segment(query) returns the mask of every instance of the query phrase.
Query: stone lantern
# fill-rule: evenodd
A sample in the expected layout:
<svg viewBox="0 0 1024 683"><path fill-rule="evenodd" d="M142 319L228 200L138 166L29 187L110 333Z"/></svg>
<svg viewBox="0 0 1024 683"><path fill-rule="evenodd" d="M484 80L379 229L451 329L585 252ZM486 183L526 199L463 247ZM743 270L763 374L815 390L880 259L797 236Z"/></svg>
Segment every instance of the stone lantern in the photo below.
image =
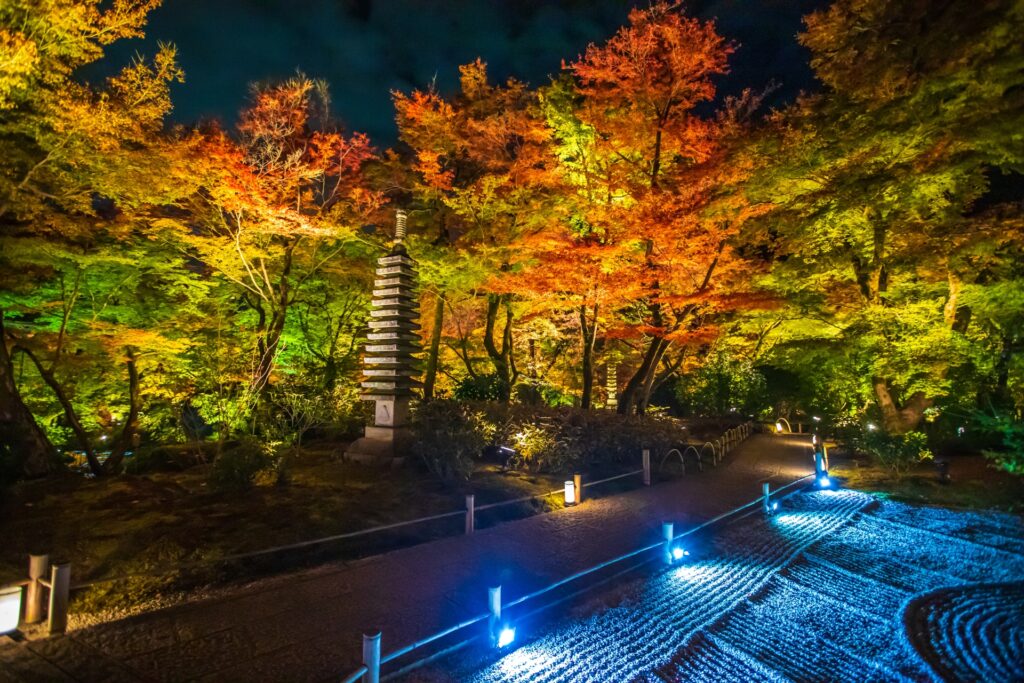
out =
<svg viewBox="0 0 1024 683"><path fill-rule="evenodd" d="M389 254L378 259L363 364L362 399L375 402L373 424L365 427L365 436L352 443L346 452L346 457L360 462L387 463L402 458L408 441L407 422L409 403L414 391L421 384L413 378L419 375L416 356L420 351L419 326L416 321L419 316L418 308L416 262L409 257L403 243L406 232L406 213L400 209L396 212L396 227L394 244Z"/></svg>

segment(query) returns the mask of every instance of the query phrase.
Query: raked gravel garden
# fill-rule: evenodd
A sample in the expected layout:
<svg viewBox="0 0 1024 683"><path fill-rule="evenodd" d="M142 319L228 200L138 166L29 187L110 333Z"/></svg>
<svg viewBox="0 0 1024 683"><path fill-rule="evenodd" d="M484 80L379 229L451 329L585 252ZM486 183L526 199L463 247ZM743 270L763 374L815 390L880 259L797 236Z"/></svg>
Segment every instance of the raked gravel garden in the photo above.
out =
<svg viewBox="0 0 1024 683"><path fill-rule="evenodd" d="M482 661L479 657L459 656L412 675L414 680L528 683L583 681L912 681L947 680L999 682L1024 680L1024 524L1020 516L912 506L849 490L804 492L787 498L772 518L751 516L723 528L683 564L604 592L539 632L522 634L506 652Z"/></svg>

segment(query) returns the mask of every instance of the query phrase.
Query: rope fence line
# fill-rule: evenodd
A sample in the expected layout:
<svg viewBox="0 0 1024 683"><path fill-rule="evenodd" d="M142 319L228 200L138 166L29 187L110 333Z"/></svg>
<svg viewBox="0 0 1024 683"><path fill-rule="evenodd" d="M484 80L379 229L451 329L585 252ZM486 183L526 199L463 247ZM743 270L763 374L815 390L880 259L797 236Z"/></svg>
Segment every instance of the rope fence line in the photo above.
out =
<svg viewBox="0 0 1024 683"><path fill-rule="evenodd" d="M284 544L267 548L222 556L183 561L171 565L143 571L130 572L70 584L70 563L52 566L61 568L62 591L76 591L132 579L167 577L183 570L206 568L246 559L265 556L368 535L448 518L466 517L466 533L472 533L475 529L474 513L563 494L564 488L476 506L473 502L473 494L467 496L467 508L345 532L308 540ZM645 449L643 468L592 481L583 481L577 473L574 477L575 504L582 501L582 489L642 474L645 486L651 483L649 457ZM41 571L45 572L51 567L48 556L31 556L30 561L30 578L4 584L4 588L28 587L30 591L41 586L50 589L50 581L41 576L32 576L34 561L42 561L47 565ZM745 424L735 428L740 441L751 433L751 425Z"/></svg>
<svg viewBox="0 0 1024 683"><path fill-rule="evenodd" d="M406 645L383 656L380 655L380 633L374 635L376 668L365 664L357 671L342 680L351 683L380 680L380 666L394 661L424 646L437 641L462 629L489 620L499 622L501 610L512 608L540 597L556 589L611 566L661 548L668 552L675 542L726 519L765 503L765 497L759 496L753 500L715 516L678 534L670 533L663 539L589 567L515 599L497 606L497 621L494 609L471 617L455 625ZM410 672L425 663L471 642L476 637L471 637L442 651L408 664L384 678L388 679ZM548 604L542 605L518 618L524 619L589 590L594 586L585 586ZM813 473L801 477L773 491L773 497L817 476ZM613 575L610 580L640 567L650 560L646 560ZM364 662L366 658L366 636L364 636ZM673 527L670 523L662 527ZM500 585L497 590L500 597Z"/></svg>

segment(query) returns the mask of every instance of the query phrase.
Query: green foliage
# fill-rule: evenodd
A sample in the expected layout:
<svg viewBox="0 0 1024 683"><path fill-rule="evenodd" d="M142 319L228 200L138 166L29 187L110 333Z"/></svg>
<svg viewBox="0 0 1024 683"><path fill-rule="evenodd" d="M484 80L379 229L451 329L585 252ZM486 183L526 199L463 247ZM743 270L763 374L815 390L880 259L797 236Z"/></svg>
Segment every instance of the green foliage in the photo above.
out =
<svg viewBox="0 0 1024 683"><path fill-rule="evenodd" d="M579 457L572 452L576 445L569 430L558 429L551 425L541 424L525 424L511 437L515 454L509 463L512 467L547 472L568 472L578 461Z"/></svg>
<svg viewBox="0 0 1024 683"><path fill-rule="evenodd" d="M507 388L501 377L495 373L485 375L467 376L456 385L453 392L454 398L461 401L480 401L499 400L502 396L507 394Z"/></svg>
<svg viewBox="0 0 1024 683"><path fill-rule="evenodd" d="M275 464L276 458L276 448L256 439L246 438L233 447L219 454L212 463L208 476L208 483L214 490L240 492L248 489L252 486L260 472Z"/></svg>
<svg viewBox="0 0 1024 683"><path fill-rule="evenodd" d="M1024 421L1009 414L997 412L993 413L979 412L975 414L975 420L984 430L998 435L1002 442L1002 448L995 450L983 450L984 455L998 468L1015 475L1024 476Z"/></svg>
<svg viewBox="0 0 1024 683"><path fill-rule="evenodd" d="M692 371L683 373L676 383L675 390L682 414L688 416L723 416L731 414L746 415L762 413L767 401L766 379L750 360L724 352L716 352Z"/></svg>
<svg viewBox="0 0 1024 683"><path fill-rule="evenodd" d="M410 421L412 436L411 451L431 473L445 481L466 480L471 476L475 460L479 458L486 444L491 440L494 429L481 412L472 406L454 401L437 400L415 404Z"/></svg>
<svg viewBox="0 0 1024 683"><path fill-rule="evenodd" d="M856 450L870 456L881 466L890 470L898 479L915 466L934 458L933 453L928 447L928 436L922 432L916 431L903 434L891 435L879 430L857 429L846 432L847 443Z"/></svg>
<svg viewBox="0 0 1024 683"><path fill-rule="evenodd" d="M682 443L686 437L676 422L668 418L648 416L624 416L608 411L588 411L576 408L546 408L530 406L490 403L481 405L494 429L493 445L511 448L518 451L509 464L532 470L565 474L594 467L604 468L639 467L642 448L648 448L657 456Z"/></svg>

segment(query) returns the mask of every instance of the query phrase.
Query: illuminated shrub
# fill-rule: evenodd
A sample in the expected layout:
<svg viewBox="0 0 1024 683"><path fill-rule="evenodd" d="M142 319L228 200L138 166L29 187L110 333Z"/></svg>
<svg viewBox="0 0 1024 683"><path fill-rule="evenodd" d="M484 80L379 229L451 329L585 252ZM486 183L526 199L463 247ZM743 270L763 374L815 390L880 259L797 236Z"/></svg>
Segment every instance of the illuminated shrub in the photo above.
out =
<svg viewBox="0 0 1024 683"><path fill-rule="evenodd" d="M848 432L848 443L856 450L868 455L879 465L890 470L898 477L902 476L914 466L932 459L934 455L928 447L927 436L921 432L911 432L900 435L890 435L878 430L865 430L863 431Z"/></svg>
<svg viewBox="0 0 1024 683"><path fill-rule="evenodd" d="M509 465L537 471L568 473L573 470L597 467L639 466L642 448L648 448L657 456L685 441L685 434L679 425L669 418L645 416L624 416L606 411L589 411L573 408L554 408L500 404L484 404L480 407L494 427L492 446L513 448L517 453L509 461Z"/></svg>
<svg viewBox="0 0 1024 683"><path fill-rule="evenodd" d="M454 398L461 401L494 401L501 400L503 396L507 396L508 390L502 379L496 373L474 377L467 377L461 380L453 389Z"/></svg>
<svg viewBox="0 0 1024 683"><path fill-rule="evenodd" d="M483 449L491 439L494 431L493 425L487 421L482 413L471 405L454 401L438 401L415 404L410 422L412 436L411 451L431 473L446 481L470 478L473 469L474 459L479 458Z"/></svg>

